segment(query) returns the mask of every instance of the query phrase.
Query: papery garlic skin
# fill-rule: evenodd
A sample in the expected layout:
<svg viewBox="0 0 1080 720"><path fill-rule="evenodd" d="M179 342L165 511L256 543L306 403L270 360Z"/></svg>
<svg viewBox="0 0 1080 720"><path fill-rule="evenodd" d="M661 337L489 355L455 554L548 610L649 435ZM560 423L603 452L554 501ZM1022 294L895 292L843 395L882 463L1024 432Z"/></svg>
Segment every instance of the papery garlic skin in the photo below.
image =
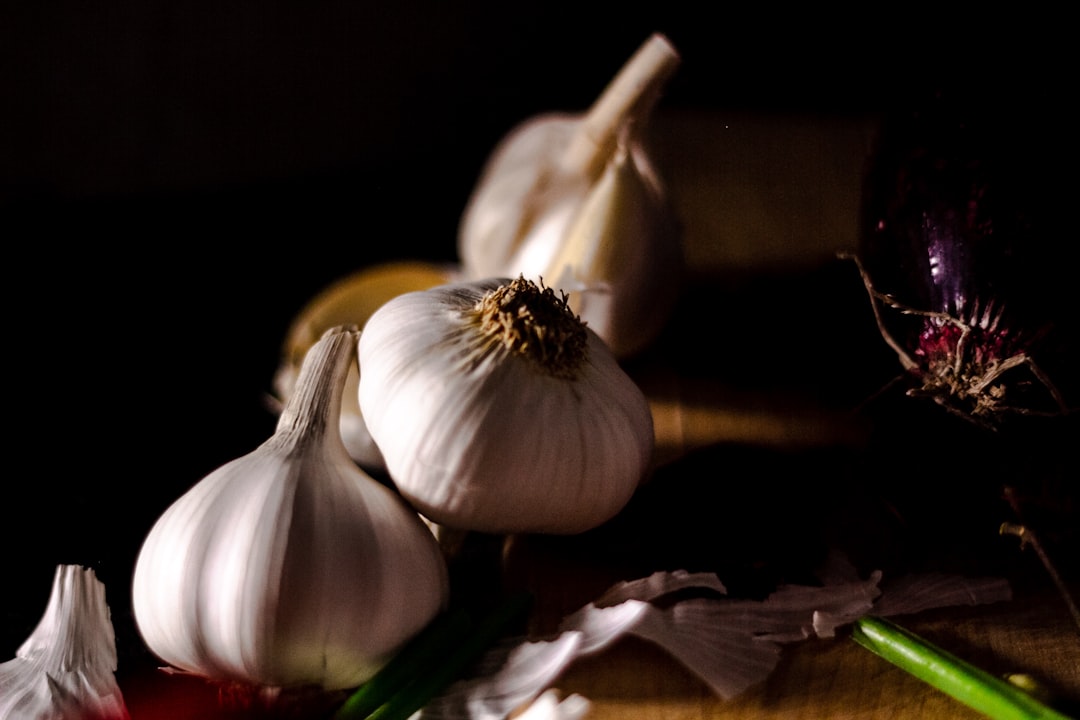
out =
<svg viewBox="0 0 1080 720"><path fill-rule="evenodd" d="M129 714L115 676L117 657L114 631L105 597L105 587L92 570L75 565L59 565L55 573L51 593L45 613L32 633L16 652L16 658L0 664L0 720L128 720Z"/></svg>
<svg viewBox="0 0 1080 720"><path fill-rule="evenodd" d="M656 338L674 308L683 276L682 230L674 205L646 146L645 127L664 83L677 66L680 58L665 37L653 34L625 66L586 114L546 113L524 121L499 141L484 167L460 221L457 244L465 279L524 276L570 294L570 306L594 329L620 359L639 353Z"/></svg>
<svg viewBox="0 0 1080 720"><path fill-rule="evenodd" d="M600 337L569 315L581 333L576 351L556 343L552 351L580 355L577 362L558 366L567 372L545 370L532 358L505 347L499 337L487 334L476 323L476 308L489 294L512 284L508 279L453 284L400 296L383 305L369 320L358 344L361 367L359 402L371 434L383 452L391 478L401 493L425 516L448 527L494 533L533 532L569 534L590 530L614 516L629 500L648 470L653 450L653 429L649 405L641 390L623 370Z"/></svg>
<svg viewBox="0 0 1080 720"><path fill-rule="evenodd" d="M280 417L275 434L255 450L215 470L172 504L153 526L137 558L133 584L133 612L146 646L169 664L210 678L273 687L319 686L328 690L356 687L372 676L393 654L447 605L449 588L446 564L435 538L414 511L392 491L367 475L349 458L337 429L344 378L355 358L356 330L332 329L307 353L296 388Z"/></svg>

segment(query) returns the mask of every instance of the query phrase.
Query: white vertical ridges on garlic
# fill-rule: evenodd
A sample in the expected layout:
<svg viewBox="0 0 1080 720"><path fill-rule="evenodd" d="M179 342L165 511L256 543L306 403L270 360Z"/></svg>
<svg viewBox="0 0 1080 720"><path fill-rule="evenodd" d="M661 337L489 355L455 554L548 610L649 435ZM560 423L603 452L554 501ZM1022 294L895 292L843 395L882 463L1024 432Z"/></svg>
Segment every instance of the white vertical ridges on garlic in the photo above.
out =
<svg viewBox="0 0 1080 720"><path fill-rule="evenodd" d="M396 487L426 517L449 528L497 533L527 532L576 533L591 529L617 514L633 494L650 466L654 439L649 402L597 334L580 322L557 293L521 277L515 280L491 280L451 284L394 298L373 314L360 338L359 404Z"/></svg>
<svg viewBox="0 0 1080 720"><path fill-rule="evenodd" d="M121 691L116 681L117 655L114 630L105 596L105 587L92 570L75 565L59 565L56 570L46 610L32 633L17 650L15 659L0 664L0 720L127 720L129 716Z"/></svg>
<svg viewBox="0 0 1080 720"><path fill-rule="evenodd" d="M133 609L138 628L149 649L169 664L207 677L265 687L315 686L331 690L355 687L367 680L407 641L423 628L448 602L449 584L445 561L432 533L399 496L357 468L342 443L338 421L345 379L355 361L356 329L332 328L309 350L273 436L253 451L213 471L172 504L154 524L137 558L133 584Z"/></svg>
<svg viewBox="0 0 1080 720"><path fill-rule="evenodd" d="M639 352L655 338L671 313L681 285L683 266L680 225L668 193L646 146L646 128L665 84L680 62L679 56L666 37L655 33L640 47L585 114L546 113L523 122L499 142L484 167L459 225L458 248L466 279L523 276L571 293L570 304L621 359Z"/></svg>

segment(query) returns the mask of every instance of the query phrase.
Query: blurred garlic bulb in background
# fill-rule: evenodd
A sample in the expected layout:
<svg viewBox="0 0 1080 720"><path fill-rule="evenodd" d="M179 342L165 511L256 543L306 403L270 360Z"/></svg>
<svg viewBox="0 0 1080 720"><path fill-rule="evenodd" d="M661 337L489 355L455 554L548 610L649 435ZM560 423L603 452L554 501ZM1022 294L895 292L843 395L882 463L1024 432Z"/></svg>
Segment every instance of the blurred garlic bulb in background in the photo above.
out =
<svg viewBox="0 0 1080 720"><path fill-rule="evenodd" d="M390 477L402 495L430 520L455 530L497 533L534 532L569 534L586 531L615 516L630 498L650 468L654 442L652 418L648 401L597 334L579 321L555 292L521 277L514 281L497 279L445 285L396 297L374 312L359 340L359 402L370 432L384 455Z"/></svg>
<svg viewBox="0 0 1080 720"><path fill-rule="evenodd" d="M641 46L586 114L548 113L526 120L499 142L486 164L460 221L458 245L464 279L524 276L570 294L570 307L606 342L618 358L627 357L645 348L662 329L678 298L683 265L680 224L645 142L646 126L665 84L680 62L678 54L666 38L656 33Z"/></svg>
<svg viewBox="0 0 1080 720"><path fill-rule="evenodd" d="M327 286L307 302L292 320L283 343L279 364L273 380L274 393L279 400L285 401L292 395L302 363L307 352L327 330L337 326L354 325L361 328L373 312L386 301L405 292L426 289L449 281L453 271L442 266L416 261L396 261L372 266L352 273ZM361 467L371 472L382 472L385 468L381 454L366 429L357 401L358 369L354 364L346 377L341 409L340 428L342 439L349 454Z"/></svg>
<svg viewBox="0 0 1080 720"><path fill-rule="evenodd" d="M348 456L337 429L344 381L356 358L357 330L333 327L309 350L274 434L255 450L214 470L168 507L152 528L138 556L133 581L133 609L137 626L149 649L171 665L213 679L273 688L320 687L330 691L358 686L369 678L446 606L449 596L448 570L436 539L417 514L396 493L367 475Z"/></svg>
<svg viewBox="0 0 1080 720"><path fill-rule="evenodd" d="M75 565L59 565L55 573L51 592L45 613L32 633L17 650L15 659L0 664L0 720L128 720L129 714L114 674L117 668L117 654L114 631L105 597L105 587L92 570Z"/></svg>

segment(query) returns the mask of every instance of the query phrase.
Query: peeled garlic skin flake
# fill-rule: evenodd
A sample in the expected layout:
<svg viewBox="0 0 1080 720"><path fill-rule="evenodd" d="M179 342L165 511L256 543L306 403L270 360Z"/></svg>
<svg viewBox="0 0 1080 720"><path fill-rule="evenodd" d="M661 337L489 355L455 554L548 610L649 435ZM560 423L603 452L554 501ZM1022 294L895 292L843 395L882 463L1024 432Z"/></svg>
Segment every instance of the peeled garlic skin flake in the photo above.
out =
<svg viewBox="0 0 1080 720"><path fill-rule="evenodd" d="M356 687L368 679L404 644L445 607L449 596L448 570L436 540L417 514L395 493L366 474L349 457L338 431L341 392L355 353L357 333L331 330L307 354L294 393L290 396L273 436L253 451L214 470L166 509L147 535L137 561L133 581L133 609L138 628L149 649L169 664L209 678L267 687L320 686L328 691Z"/></svg>
<svg viewBox="0 0 1080 720"><path fill-rule="evenodd" d="M390 476L400 492L426 517L447 527L493 533L533 532L571 534L591 529L614 516L624 506L648 471L654 443L652 420L647 400L601 339L577 319L549 287L541 292L530 280L495 279L451 284L395 297L371 316L359 340L361 375L358 400L370 431L384 456ZM484 301L512 285L531 298L524 306L504 307L496 322L485 327L478 316ZM517 347L505 341L516 337Z"/></svg>

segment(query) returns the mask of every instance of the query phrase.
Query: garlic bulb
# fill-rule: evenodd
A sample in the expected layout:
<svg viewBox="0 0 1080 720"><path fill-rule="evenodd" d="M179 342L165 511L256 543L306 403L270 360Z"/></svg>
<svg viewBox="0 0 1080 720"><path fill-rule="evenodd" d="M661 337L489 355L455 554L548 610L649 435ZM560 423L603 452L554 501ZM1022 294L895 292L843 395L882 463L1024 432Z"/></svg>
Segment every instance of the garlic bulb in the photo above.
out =
<svg viewBox="0 0 1080 720"><path fill-rule="evenodd" d="M308 353L273 436L255 450L216 469L172 504L153 526L137 558L133 584L133 611L140 632L149 649L171 665L211 678L268 687L320 686L329 690L353 687L365 681L447 604L449 587L446 564L434 537L415 512L392 491L368 476L349 458L337 429L344 381L355 359L356 329L333 328Z"/></svg>
<svg viewBox="0 0 1080 720"><path fill-rule="evenodd" d="M445 267L416 261L396 261L365 268L348 275L327 286L307 302L292 320L283 343L280 361L273 380L273 388L278 399L286 400L293 392L304 357L313 344L330 328L345 325L358 325L361 329L369 316L385 301L404 292L425 289L450 281L452 272ZM345 381L340 422L341 437L351 458L369 472L381 472L385 470L381 454L368 433L357 403L358 367L353 364Z"/></svg>
<svg viewBox="0 0 1080 720"><path fill-rule="evenodd" d="M390 475L400 492L426 517L451 528L496 533L528 532L575 533L595 527L615 515L627 502L649 468L654 438L649 404L640 389L622 369L603 341L568 309L565 297L521 277L516 280L492 280L450 284L400 296L384 304L369 320L359 342L360 365L359 404L373 438L382 451Z"/></svg>
<svg viewBox="0 0 1080 720"><path fill-rule="evenodd" d="M56 570L49 600L44 614L32 633L17 650L15 659L0 664L0 720L127 720L129 714L114 674L117 668L117 655L114 632L105 598L105 587L92 570L75 565L59 565Z"/></svg>
<svg viewBox="0 0 1080 720"><path fill-rule="evenodd" d="M664 84L679 64L679 55L663 35L651 35L586 114L547 113L527 120L501 140L486 163L459 225L458 247L466 279L524 276L570 294L570 307L605 340L620 359L644 349L662 329L678 298L683 267L680 226L665 186L645 144L645 128Z"/></svg>

